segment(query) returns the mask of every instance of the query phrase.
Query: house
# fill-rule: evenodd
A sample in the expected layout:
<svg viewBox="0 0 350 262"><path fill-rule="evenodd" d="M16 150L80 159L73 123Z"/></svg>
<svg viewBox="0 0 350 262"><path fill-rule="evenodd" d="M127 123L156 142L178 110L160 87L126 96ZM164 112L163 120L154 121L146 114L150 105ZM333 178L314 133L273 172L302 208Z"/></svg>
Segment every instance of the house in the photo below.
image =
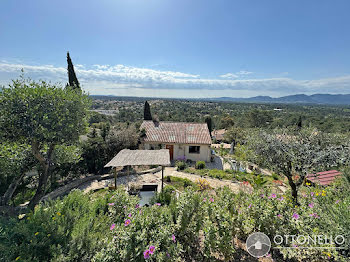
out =
<svg viewBox="0 0 350 262"><path fill-rule="evenodd" d="M212 144L211 147L217 149L223 148L224 149L231 149L231 144L225 143L221 143L219 144Z"/></svg>
<svg viewBox="0 0 350 262"><path fill-rule="evenodd" d="M163 149L161 148L169 149L171 160L184 159L189 159L193 161L202 161L209 162L211 157L211 137L206 123L196 123L174 122L160 122L150 120L152 121L143 121L140 129L146 131L140 146L140 149L146 149L150 150L155 149Z"/></svg>
<svg viewBox="0 0 350 262"><path fill-rule="evenodd" d="M212 134L212 138L216 140L219 143L223 141L224 140L224 136L226 132L226 129L219 129L217 130L213 130Z"/></svg>

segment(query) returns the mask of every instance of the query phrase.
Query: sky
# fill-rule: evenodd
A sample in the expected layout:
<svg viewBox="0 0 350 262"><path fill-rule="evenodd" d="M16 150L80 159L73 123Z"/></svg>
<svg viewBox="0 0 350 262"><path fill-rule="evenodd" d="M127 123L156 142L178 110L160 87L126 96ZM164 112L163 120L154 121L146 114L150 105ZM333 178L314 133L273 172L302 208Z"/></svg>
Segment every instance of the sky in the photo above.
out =
<svg viewBox="0 0 350 262"><path fill-rule="evenodd" d="M66 52L69 51L79 80L84 90L91 94L128 96L199 98L212 97L248 97L262 95L276 97L300 93L309 94L321 93L350 94L350 1L344 0L147 0L0 0L0 84L5 86L20 75L21 68L27 77L49 81L63 86L67 81L67 71Z"/></svg>

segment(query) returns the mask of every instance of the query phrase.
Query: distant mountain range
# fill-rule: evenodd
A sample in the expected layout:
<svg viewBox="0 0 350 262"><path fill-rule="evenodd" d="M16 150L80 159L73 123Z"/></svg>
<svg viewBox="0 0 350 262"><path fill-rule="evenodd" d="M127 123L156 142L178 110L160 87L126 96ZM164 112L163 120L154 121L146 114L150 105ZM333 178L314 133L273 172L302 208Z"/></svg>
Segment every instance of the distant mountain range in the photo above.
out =
<svg viewBox="0 0 350 262"><path fill-rule="evenodd" d="M297 95L292 95L275 98L268 96L259 96L248 98L221 97L215 98L167 98L145 97L132 97L107 95L92 95L91 97L95 99L105 99L109 100L118 99L124 100L139 101L159 99L168 100L185 100L200 101L223 102L233 102L256 103L273 103L288 104L308 104L331 105L350 105L350 94L335 94L337 95L329 94L317 94L311 95L299 94L295 94Z"/></svg>
<svg viewBox="0 0 350 262"><path fill-rule="evenodd" d="M335 95L329 94L317 94L311 95L299 94L295 94L297 95L292 95L275 98L268 96L259 96L248 98L240 98L224 97L214 98L208 99L212 101L240 102L244 102L271 103L292 103L325 104L350 105L350 94L339 94Z"/></svg>

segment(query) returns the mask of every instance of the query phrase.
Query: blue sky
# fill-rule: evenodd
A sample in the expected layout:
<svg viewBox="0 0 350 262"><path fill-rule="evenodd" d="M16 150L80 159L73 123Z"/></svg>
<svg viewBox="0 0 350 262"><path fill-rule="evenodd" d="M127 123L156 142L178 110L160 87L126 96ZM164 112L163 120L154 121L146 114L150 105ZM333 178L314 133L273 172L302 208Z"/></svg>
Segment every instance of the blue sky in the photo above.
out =
<svg viewBox="0 0 350 262"><path fill-rule="evenodd" d="M245 97L259 95L279 96L300 93L350 93L350 0L295 0L291 1L275 0L76 0L0 0L0 83L5 85L18 76L20 69L24 69L26 75L35 79L43 79L64 84L67 80L66 71L66 51L70 51L79 79L85 90L92 94L175 97L218 97L222 96Z"/></svg>

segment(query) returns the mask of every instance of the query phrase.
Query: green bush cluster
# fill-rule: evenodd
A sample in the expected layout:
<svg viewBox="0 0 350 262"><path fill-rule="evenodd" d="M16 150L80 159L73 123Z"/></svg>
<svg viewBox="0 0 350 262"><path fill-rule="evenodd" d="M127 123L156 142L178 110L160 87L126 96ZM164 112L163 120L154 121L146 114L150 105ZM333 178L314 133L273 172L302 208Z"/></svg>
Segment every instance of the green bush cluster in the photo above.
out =
<svg viewBox="0 0 350 262"><path fill-rule="evenodd" d="M253 232L263 232L272 239L276 235L304 235L312 237L320 235L336 236L341 234L348 240L350 224L350 193L348 184L343 182L327 188L303 187L300 196L300 206L294 206L288 191L284 194L276 194L263 188L255 190L250 194L242 192L235 194L227 188L211 191L198 192L189 187L178 197L175 196L174 187L168 186L164 188L163 194L157 196L156 202L148 207L138 207L138 197L129 196L122 187L110 194L101 193L93 196L85 195L79 191L73 192L62 200L54 201L37 207L33 213L28 214L23 218L6 220L2 218L0 222L0 251L5 261L12 261L17 258L21 261L142 261L210 261L214 260L231 261L237 260L238 254L233 240L238 239L244 241ZM291 242L288 246L297 248L284 249L273 248L270 255L278 261L322 261L326 260L349 261L347 256L334 249L335 244L323 244L328 250L298 248L297 243ZM345 246L344 252L349 252L349 246ZM273 247L277 247L273 242Z"/></svg>
<svg viewBox="0 0 350 262"><path fill-rule="evenodd" d="M207 176L212 178L221 179L231 180L246 181L250 175L250 174L238 171L231 170L207 169L203 169L185 168L184 172L192 174L194 174L202 176Z"/></svg>
<svg viewBox="0 0 350 262"><path fill-rule="evenodd" d="M87 261L92 259L93 254L102 248L100 241L106 234L107 229L105 225L111 218L108 213L107 197L100 197L93 200L89 195L85 195L80 191L72 191L66 198L40 205L31 213L26 214L22 219L1 219L0 224L2 231L1 239L5 241L0 241L0 252L5 259L4 261L13 261L17 258L20 261Z"/></svg>
<svg viewBox="0 0 350 262"><path fill-rule="evenodd" d="M157 194L151 201L152 205L153 204L157 203L169 205L172 199L175 195L176 189L177 188L171 185L166 185L161 193Z"/></svg>
<svg viewBox="0 0 350 262"><path fill-rule="evenodd" d="M178 170L183 170L187 168L187 164L183 161L176 161L175 167L176 165L177 169Z"/></svg>
<svg viewBox="0 0 350 262"><path fill-rule="evenodd" d="M166 182L171 183L171 185L175 187L176 189L181 190L182 190L190 186L194 188L195 189L199 188L198 187L196 183L186 178L177 177L173 176L166 176L165 179Z"/></svg>
<svg viewBox="0 0 350 262"><path fill-rule="evenodd" d="M197 161L195 165L195 168L198 169L204 169L206 166L204 161Z"/></svg>

